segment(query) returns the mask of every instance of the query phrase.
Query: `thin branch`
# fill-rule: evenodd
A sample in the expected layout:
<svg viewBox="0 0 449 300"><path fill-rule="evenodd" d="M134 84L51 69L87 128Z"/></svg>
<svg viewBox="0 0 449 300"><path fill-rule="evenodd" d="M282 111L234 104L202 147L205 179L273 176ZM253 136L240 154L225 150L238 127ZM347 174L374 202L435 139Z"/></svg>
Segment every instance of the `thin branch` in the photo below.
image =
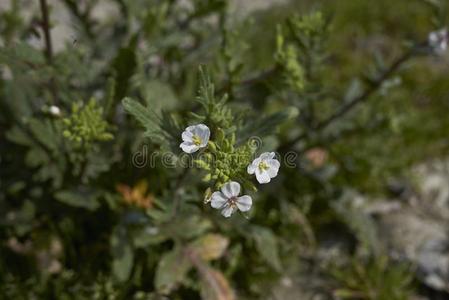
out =
<svg viewBox="0 0 449 300"><path fill-rule="evenodd" d="M49 11L48 7L47 0L40 0L40 5L42 16L42 20L41 25L44 33L45 45L45 53L48 63L52 63L53 51L51 37L50 32Z"/></svg>
<svg viewBox="0 0 449 300"><path fill-rule="evenodd" d="M385 71L380 75L378 79L371 83L371 85L366 89L364 93L350 101L344 104L328 117L315 125L310 129L314 131L318 131L326 128L332 123L337 120L343 117L355 107L359 104L364 102L370 98L383 84L386 80L390 77L406 62L415 55L415 48L403 54L401 57L400 57ZM303 133L298 136L280 147L279 150L281 152L286 151L300 141L307 137L308 133Z"/></svg>
<svg viewBox="0 0 449 300"><path fill-rule="evenodd" d="M393 74L407 61L413 56L413 51L407 52L393 63L388 70L387 70L374 82L369 87L363 94L349 102L340 107L335 113L323 121L319 123L316 127L317 130L322 129L328 126L329 124L343 116L347 113L358 104L366 100L379 89L386 80Z"/></svg>
<svg viewBox="0 0 449 300"><path fill-rule="evenodd" d="M50 32L49 9L48 5L47 0L40 0L40 5L42 16L42 20L41 25L44 33L45 49L45 54L47 61L47 63L51 65L53 61L53 50L51 36ZM49 89L52 95L54 104L57 104L58 100L58 95L55 83L54 77L51 77L49 81Z"/></svg>

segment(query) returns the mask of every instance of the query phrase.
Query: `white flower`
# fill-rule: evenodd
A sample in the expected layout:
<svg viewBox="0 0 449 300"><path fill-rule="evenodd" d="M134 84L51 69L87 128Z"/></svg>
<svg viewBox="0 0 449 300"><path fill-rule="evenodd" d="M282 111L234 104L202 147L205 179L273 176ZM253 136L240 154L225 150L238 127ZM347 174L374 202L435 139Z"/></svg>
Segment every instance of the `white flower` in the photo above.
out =
<svg viewBox="0 0 449 300"><path fill-rule="evenodd" d="M262 184L270 182L271 178L273 178L277 176L280 165L280 162L274 158L275 154L274 152L264 152L250 164L247 169L248 174L255 174L258 182Z"/></svg>
<svg viewBox="0 0 449 300"><path fill-rule="evenodd" d="M52 114L54 116L60 116L61 112L59 107L53 105L49 107L49 111L51 115Z"/></svg>
<svg viewBox="0 0 449 300"><path fill-rule="evenodd" d="M182 138L183 142L180 145L183 151L190 154L197 151L201 148L206 147L208 143L210 135L210 130L206 125L202 124L197 124L199 125L188 126L182 134Z"/></svg>
<svg viewBox="0 0 449 300"><path fill-rule="evenodd" d="M224 217L230 217L237 209L243 212L250 210L252 203L252 199L250 196L246 195L239 197L238 196L240 192L240 184L236 182L232 181L223 185L220 191L214 192L211 196L211 206L217 209L221 209L221 212Z"/></svg>
<svg viewBox="0 0 449 300"><path fill-rule="evenodd" d="M431 48L438 54L442 54L447 50L449 37L448 30L445 28L440 30L429 33L428 42Z"/></svg>

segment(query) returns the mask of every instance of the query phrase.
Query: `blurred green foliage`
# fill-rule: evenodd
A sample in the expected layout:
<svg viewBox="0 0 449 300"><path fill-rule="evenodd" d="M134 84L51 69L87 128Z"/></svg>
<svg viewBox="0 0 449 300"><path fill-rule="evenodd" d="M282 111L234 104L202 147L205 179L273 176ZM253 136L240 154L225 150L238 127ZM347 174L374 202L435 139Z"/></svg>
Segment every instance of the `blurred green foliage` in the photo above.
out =
<svg viewBox="0 0 449 300"><path fill-rule="evenodd" d="M448 6L445 1L378 1L350 0L290 1L240 18L232 0L145 0L59 1L52 7L27 7L27 1L11 0L9 9L1 10L0 26L0 294L8 299L270 299L273 287L288 276L319 274L321 280L303 288L317 286L328 299L406 299L415 293L413 269L406 264L390 262L370 216L354 207L354 192L385 196L390 180L406 175L411 166L428 158L448 155L448 58L434 55L426 41L428 33L447 26ZM213 165L209 158L196 160L199 169L179 167L181 134L185 126L203 122L214 132L220 164ZM204 194L237 177L255 201L249 214L225 219L203 202ZM247 178L245 171L252 154L277 149L283 162L279 174L270 185L260 186ZM52 26L59 26L56 16L62 11L69 13L75 34L60 48L44 46L45 32L52 36L56 29L47 27L41 17L46 9ZM337 259L321 256L330 236L344 246ZM256 150L248 141L252 136L263 142ZM110 5L112 11L101 17L102 5ZM164 151L171 151L169 166Z"/></svg>

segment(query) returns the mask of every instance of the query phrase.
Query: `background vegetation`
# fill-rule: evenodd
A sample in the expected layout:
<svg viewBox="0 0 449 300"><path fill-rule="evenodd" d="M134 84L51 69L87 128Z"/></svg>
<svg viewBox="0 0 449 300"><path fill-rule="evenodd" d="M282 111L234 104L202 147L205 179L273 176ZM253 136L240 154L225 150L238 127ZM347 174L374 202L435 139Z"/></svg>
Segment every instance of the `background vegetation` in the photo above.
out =
<svg viewBox="0 0 449 300"><path fill-rule="evenodd" d="M250 1L202 0L147 0L37 1L13 0L1 10L0 27L0 294L5 299L243 299L426 299L444 299L448 296L449 268L435 272L431 261L413 259L429 253L419 248L418 255L410 255L410 241L398 245L388 215L398 219L409 211L446 229L449 222L447 196L442 207L417 211L423 200L415 165L448 157L449 76L447 54L438 55L428 42L428 33L446 27L449 4L445 1L398 0L285 1L257 10L245 10ZM205 191L213 185L202 180L207 172L198 168L166 167L180 156L181 131L200 120L223 132L223 139L239 145L257 135L263 142L257 153L276 150L282 159L279 175L269 184L251 193L254 203L249 215L236 214L227 220L203 201ZM171 149L170 160L155 159L155 165L139 165L140 160ZM447 257L447 230L443 228L441 236L432 232L426 241L440 241ZM200 65L212 78L208 85L199 72ZM215 88L210 98L204 96L211 83Z"/></svg>

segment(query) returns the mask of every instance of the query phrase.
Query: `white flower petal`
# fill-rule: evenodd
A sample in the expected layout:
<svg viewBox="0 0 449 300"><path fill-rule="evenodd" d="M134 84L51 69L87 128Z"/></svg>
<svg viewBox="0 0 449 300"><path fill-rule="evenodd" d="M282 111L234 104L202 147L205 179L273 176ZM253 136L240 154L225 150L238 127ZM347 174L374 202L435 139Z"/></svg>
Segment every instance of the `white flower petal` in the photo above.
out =
<svg viewBox="0 0 449 300"><path fill-rule="evenodd" d="M273 159L275 156L275 152L265 152L263 153L258 157L262 160Z"/></svg>
<svg viewBox="0 0 449 300"><path fill-rule="evenodd" d="M236 210L237 208L230 205L226 205L221 212L222 215L227 218L231 216Z"/></svg>
<svg viewBox="0 0 449 300"><path fill-rule="evenodd" d="M188 126L185 130L185 131L190 132L193 134L195 133L195 129L197 125L190 125L192 126Z"/></svg>
<svg viewBox="0 0 449 300"><path fill-rule="evenodd" d="M184 142L180 144L180 146L184 152L185 152L190 154L196 152L198 149L199 151L199 146L198 146L191 142Z"/></svg>
<svg viewBox="0 0 449 300"><path fill-rule="evenodd" d="M195 129L194 131L197 136L201 139L201 147L205 147L207 144L209 140L210 136L210 130L206 125L202 124L198 124Z"/></svg>
<svg viewBox="0 0 449 300"><path fill-rule="evenodd" d="M249 211L252 205L252 199L250 196L246 195L242 196L237 198L236 204L239 210L243 212Z"/></svg>
<svg viewBox="0 0 449 300"><path fill-rule="evenodd" d="M193 142L192 137L193 137L193 133L191 131L187 131L187 130L182 133L182 140L188 142Z"/></svg>
<svg viewBox="0 0 449 300"><path fill-rule="evenodd" d="M430 33L428 37L428 42L429 44L437 54L442 54L447 50L448 46L449 38L449 34L446 28L436 31Z"/></svg>
<svg viewBox="0 0 449 300"><path fill-rule="evenodd" d="M271 160L267 160L266 162L269 167L269 168L267 171L269 176L272 178L276 177L278 173L278 171L280 167L280 163L278 160L274 159L269 159Z"/></svg>
<svg viewBox="0 0 449 300"><path fill-rule="evenodd" d="M224 196L222 192L216 191L218 192L214 192L211 196L211 206L216 209L223 208L226 203L227 203L228 199Z"/></svg>
<svg viewBox="0 0 449 300"><path fill-rule="evenodd" d="M208 127L206 125L202 124L196 124L198 125L194 125L188 126L182 134L182 139L184 142L188 142L193 143L195 138L198 143L199 139L199 143L198 148L202 148L207 146L210 136L210 131ZM192 153L192 152L189 152L185 151L188 153ZM198 150L197 148L196 150L194 152Z"/></svg>
<svg viewBox="0 0 449 300"><path fill-rule="evenodd" d="M57 116L59 116L61 113L61 111L59 107L52 105L51 107L50 105L49 111L52 115Z"/></svg>
<svg viewBox="0 0 449 300"><path fill-rule="evenodd" d="M260 159L259 158L255 159L250 165L248 165L247 169L247 173L250 174L254 174L255 171L258 166L259 162L260 164Z"/></svg>
<svg viewBox="0 0 449 300"><path fill-rule="evenodd" d="M229 199L229 198L236 197L239 195L240 191L240 185L238 182L230 181L232 182L225 183L221 189L222 193Z"/></svg>
<svg viewBox="0 0 449 300"><path fill-rule="evenodd" d="M429 42L432 44L436 44L434 43L438 42L439 38L438 37L438 33L436 32L431 32L429 35Z"/></svg>
<svg viewBox="0 0 449 300"><path fill-rule="evenodd" d="M257 168L255 172L257 181L262 184L269 183L271 179L267 171L261 171L260 168Z"/></svg>

